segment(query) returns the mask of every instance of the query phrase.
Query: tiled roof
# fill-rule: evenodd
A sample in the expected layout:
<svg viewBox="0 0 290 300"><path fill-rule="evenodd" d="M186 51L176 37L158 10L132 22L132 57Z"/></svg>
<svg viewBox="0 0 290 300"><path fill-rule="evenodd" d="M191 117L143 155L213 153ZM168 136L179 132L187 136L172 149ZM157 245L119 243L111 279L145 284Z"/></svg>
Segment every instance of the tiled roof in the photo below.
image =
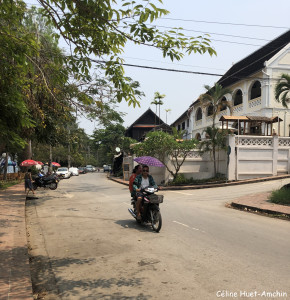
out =
<svg viewBox="0 0 290 300"><path fill-rule="evenodd" d="M265 67L264 63L270 59L287 45L290 41L290 30L289 30L259 49L237 63L232 66L219 80L218 83L222 85L223 87L227 87L251 75L256 73L261 70Z"/></svg>

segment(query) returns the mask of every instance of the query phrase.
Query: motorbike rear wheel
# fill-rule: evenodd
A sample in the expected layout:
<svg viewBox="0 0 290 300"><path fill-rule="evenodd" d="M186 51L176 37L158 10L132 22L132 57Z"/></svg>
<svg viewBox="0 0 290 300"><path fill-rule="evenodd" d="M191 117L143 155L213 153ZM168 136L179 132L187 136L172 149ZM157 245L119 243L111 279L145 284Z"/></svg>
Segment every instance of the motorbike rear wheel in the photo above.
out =
<svg viewBox="0 0 290 300"><path fill-rule="evenodd" d="M57 187L57 183L56 182L52 182L49 186L49 187L51 190L55 190Z"/></svg>
<svg viewBox="0 0 290 300"><path fill-rule="evenodd" d="M155 210L151 212L151 221L152 227L155 232L159 232L162 226L162 219L160 211Z"/></svg>

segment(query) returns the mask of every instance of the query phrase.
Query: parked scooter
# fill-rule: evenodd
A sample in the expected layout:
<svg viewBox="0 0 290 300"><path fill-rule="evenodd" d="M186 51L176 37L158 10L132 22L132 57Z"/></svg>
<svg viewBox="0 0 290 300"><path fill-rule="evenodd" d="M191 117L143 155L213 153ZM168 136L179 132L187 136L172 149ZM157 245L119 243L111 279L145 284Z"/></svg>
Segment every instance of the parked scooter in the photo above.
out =
<svg viewBox="0 0 290 300"><path fill-rule="evenodd" d="M164 195L159 195L153 194L159 190L149 186L144 189L141 190L141 193L143 193L143 198L141 208L141 222L147 223L151 223L152 227L154 231L159 232L161 228L162 224L162 219L159 206L160 203L164 203L163 202ZM136 204L137 200L133 198L131 200L131 204L133 205L133 209L130 208L128 209L131 215L138 221L137 218Z"/></svg>
<svg viewBox="0 0 290 300"><path fill-rule="evenodd" d="M51 189L51 190L55 190L57 188L59 180L57 176L58 175L50 174L52 175L44 176L37 176L32 184L34 190L35 190L39 187L47 188L45 187L47 187Z"/></svg>

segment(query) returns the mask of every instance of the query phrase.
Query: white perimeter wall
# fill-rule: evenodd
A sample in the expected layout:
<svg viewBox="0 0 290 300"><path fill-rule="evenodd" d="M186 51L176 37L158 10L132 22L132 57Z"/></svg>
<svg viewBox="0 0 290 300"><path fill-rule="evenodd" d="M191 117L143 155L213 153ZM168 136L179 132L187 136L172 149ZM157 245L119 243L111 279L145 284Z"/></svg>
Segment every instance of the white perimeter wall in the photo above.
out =
<svg viewBox="0 0 290 300"><path fill-rule="evenodd" d="M228 144L231 148L231 152L229 156L229 163L227 169L227 155L225 151L219 151L217 154L217 172L227 175L229 180L239 180L271 176L290 173L290 137L266 136L246 136L228 135ZM212 157L208 154L200 155L197 150L193 150L189 154L182 166L179 173L184 175L187 178L202 179L214 177L214 170ZM154 178L157 184L166 183L174 177L165 168L150 167L150 173ZM129 172L124 172L124 179L128 180L132 172L132 167L137 164L133 161L133 157L126 157L123 161L131 166ZM175 169L168 158L168 165L171 170Z"/></svg>

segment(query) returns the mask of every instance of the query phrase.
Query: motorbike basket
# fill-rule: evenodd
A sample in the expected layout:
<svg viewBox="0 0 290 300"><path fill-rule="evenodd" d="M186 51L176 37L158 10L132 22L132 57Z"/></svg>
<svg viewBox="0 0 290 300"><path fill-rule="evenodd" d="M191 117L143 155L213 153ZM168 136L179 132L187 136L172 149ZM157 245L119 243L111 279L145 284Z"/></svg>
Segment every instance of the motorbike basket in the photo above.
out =
<svg viewBox="0 0 290 300"><path fill-rule="evenodd" d="M148 196L148 197L151 203L163 203L163 200L164 196L162 195L156 195L155 194Z"/></svg>

